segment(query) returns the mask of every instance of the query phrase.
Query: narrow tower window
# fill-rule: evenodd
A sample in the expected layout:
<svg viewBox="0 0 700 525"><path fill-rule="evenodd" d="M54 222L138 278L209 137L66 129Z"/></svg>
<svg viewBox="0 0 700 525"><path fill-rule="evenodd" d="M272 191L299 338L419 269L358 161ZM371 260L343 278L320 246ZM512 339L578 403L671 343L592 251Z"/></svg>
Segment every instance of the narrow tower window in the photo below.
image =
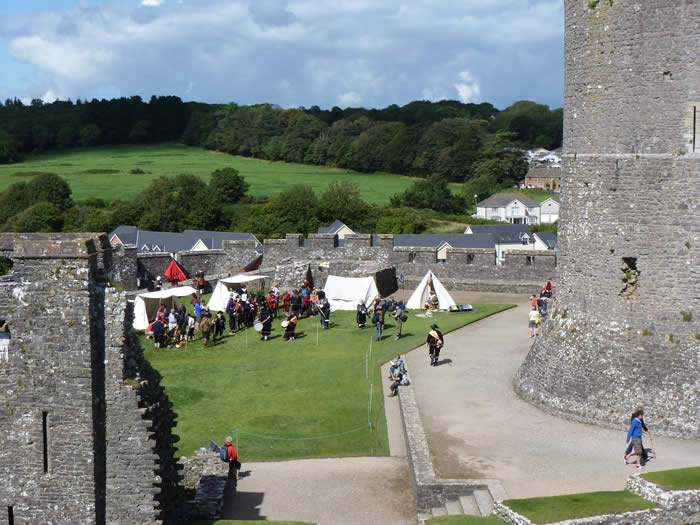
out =
<svg viewBox="0 0 700 525"><path fill-rule="evenodd" d="M697 106L693 106L693 123L692 144L692 151L694 152L696 151L697 133Z"/></svg>
<svg viewBox="0 0 700 525"><path fill-rule="evenodd" d="M9 506L7 507L8 517L8 525L14 525L14 513L13 506Z"/></svg>
<svg viewBox="0 0 700 525"><path fill-rule="evenodd" d="M43 444L43 467L44 473L48 473L49 471L48 443L48 412L42 412L42 422Z"/></svg>

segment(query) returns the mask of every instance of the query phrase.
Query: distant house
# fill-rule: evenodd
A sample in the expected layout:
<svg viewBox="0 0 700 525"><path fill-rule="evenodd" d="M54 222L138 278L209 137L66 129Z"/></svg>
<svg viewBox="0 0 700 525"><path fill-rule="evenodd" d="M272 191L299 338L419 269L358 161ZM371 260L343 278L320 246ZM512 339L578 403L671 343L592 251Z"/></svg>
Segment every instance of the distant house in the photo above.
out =
<svg viewBox="0 0 700 525"><path fill-rule="evenodd" d="M555 222L558 220L560 204L558 197L551 197L540 203L540 224L550 224Z"/></svg>
<svg viewBox="0 0 700 525"><path fill-rule="evenodd" d="M140 230L136 226L120 225L108 235L111 245L137 245L137 253L171 253L189 251L201 251L222 248L224 240L254 240L257 252L262 253L262 245L254 235L249 233L216 232L210 231L186 230L181 233Z"/></svg>
<svg viewBox="0 0 700 525"><path fill-rule="evenodd" d="M453 248L480 248L493 249L495 245L494 239L491 235L483 234L471 235L467 236L463 234L396 234L394 237L394 247L403 246L423 248L433 248L435 251L435 262L440 263L447 263L447 250ZM415 253L409 252L408 257L408 262L412 262L415 258Z"/></svg>
<svg viewBox="0 0 700 525"><path fill-rule="evenodd" d="M343 240L346 235L354 234L355 232L349 228L349 227L339 220L335 220L331 225L324 227L319 227L317 233L322 234L327 234L329 233L338 235L338 239Z"/></svg>
<svg viewBox="0 0 700 525"><path fill-rule="evenodd" d="M465 237L476 235L480 236L487 235L493 239L493 243L491 247L496 249L498 264L502 263L505 258L505 252L509 250L526 250L547 249L545 248L537 248L535 244L535 239L528 226L523 224L505 224L501 225L469 225L465 231Z"/></svg>
<svg viewBox="0 0 700 525"><path fill-rule="evenodd" d="M526 188L532 188L548 190L559 192L560 190L561 176L561 168L559 165L553 166L544 166L536 165L531 167L526 176L524 184Z"/></svg>
<svg viewBox="0 0 700 525"><path fill-rule="evenodd" d="M476 217L486 219L496 220L513 224L540 224L540 204L533 200L520 194L504 193L500 194L496 194L478 203Z"/></svg>
<svg viewBox="0 0 700 525"><path fill-rule="evenodd" d="M552 232L534 232L533 236L535 240L535 244L534 245L536 250L557 250L557 236Z"/></svg>

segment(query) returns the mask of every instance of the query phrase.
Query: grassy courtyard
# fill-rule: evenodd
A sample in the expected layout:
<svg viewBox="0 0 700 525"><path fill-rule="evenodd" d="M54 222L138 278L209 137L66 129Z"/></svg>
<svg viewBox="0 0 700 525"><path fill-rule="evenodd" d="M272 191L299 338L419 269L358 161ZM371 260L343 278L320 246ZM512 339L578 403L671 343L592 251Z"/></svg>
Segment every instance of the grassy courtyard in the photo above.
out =
<svg viewBox="0 0 700 525"><path fill-rule="evenodd" d="M383 403L387 392L382 391L379 366L398 353L403 353L423 344L431 323L437 323L445 333L508 308L513 305L474 304L474 312L457 314L437 313L432 319L419 317L411 313L403 328L403 337L395 342L393 321L388 319L382 341L374 341L375 330L370 327L363 330L356 328L354 312L333 312L330 330L320 330L317 318L301 319L297 329L297 340L290 342L283 339L279 320L274 322L271 339L264 343L253 329L229 337L204 349L199 332L194 343L182 348L154 350L152 342L142 337L146 358L163 376L163 385L179 416L174 433L180 436L178 455L188 455L213 440L221 445L227 435L236 436L242 461L276 460L307 457L385 455L389 453ZM442 358L459 359L459 353L468 350L451 345L448 334Z"/></svg>
<svg viewBox="0 0 700 525"><path fill-rule="evenodd" d="M91 197L101 198L108 202L115 199L134 200L156 177L183 174L197 175L208 182L211 172L219 168L230 167L237 169L250 185L249 194L253 196L274 196L296 184L309 184L318 194L331 180L339 179L358 185L363 201L387 204L392 194L406 190L415 180L411 178L392 174L368 174L328 167L268 161L230 155L174 143L149 145L128 145L110 146L28 155L24 163L0 165L0 192L15 182L26 180L40 173L55 173L61 176L69 183L75 200L81 200ZM140 170L144 173L134 174L131 170Z"/></svg>

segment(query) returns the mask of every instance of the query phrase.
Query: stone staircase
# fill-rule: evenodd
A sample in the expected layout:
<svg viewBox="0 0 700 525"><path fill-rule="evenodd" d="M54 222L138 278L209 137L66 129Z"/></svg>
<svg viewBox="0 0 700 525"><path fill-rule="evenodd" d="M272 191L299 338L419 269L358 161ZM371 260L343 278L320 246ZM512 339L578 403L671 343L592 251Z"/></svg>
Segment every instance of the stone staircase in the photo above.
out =
<svg viewBox="0 0 700 525"><path fill-rule="evenodd" d="M494 502L492 496L487 488L476 488L471 495L463 495L456 498L450 498L445 502L444 506L434 507L427 513L419 514L418 517L421 525L427 520L432 517L447 515L462 515L485 516L491 515L494 508Z"/></svg>

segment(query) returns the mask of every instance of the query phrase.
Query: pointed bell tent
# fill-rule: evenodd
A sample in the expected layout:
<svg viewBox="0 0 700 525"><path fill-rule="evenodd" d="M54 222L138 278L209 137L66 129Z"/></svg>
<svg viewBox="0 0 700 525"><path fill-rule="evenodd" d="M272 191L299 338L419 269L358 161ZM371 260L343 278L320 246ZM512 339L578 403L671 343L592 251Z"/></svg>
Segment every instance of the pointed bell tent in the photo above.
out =
<svg viewBox="0 0 700 525"><path fill-rule="evenodd" d="M165 278L172 283L176 284L185 280L188 276L186 272L182 268L175 260L176 259L171 259L170 263L166 270L165 270L163 274Z"/></svg>
<svg viewBox="0 0 700 525"><path fill-rule="evenodd" d="M423 309L425 304L433 293L437 298L439 310L448 310L452 307L456 307L456 304L445 288L436 276L430 271L428 271L418 286L412 294L406 304L406 308L418 310Z"/></svg>

